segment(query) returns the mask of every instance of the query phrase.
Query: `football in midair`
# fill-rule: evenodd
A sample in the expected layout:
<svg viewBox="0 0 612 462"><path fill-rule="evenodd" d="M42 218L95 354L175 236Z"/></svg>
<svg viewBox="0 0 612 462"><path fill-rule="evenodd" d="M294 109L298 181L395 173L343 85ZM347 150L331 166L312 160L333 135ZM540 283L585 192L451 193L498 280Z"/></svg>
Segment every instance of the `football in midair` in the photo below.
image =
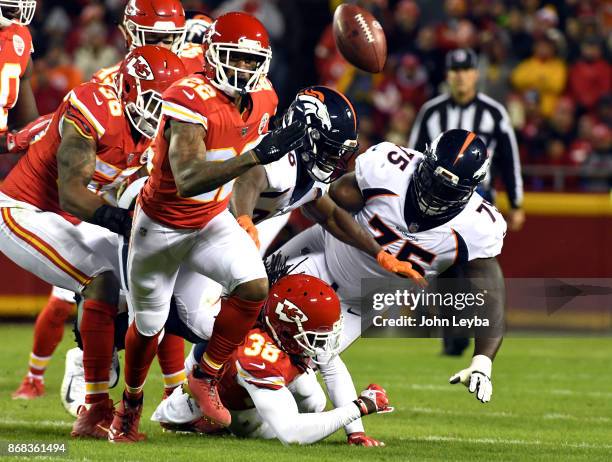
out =
<svg viewBox="0 0 612 462"><path fill-rule="evenodd" d="M345 59L358 68L368 72L375 73L382 71L387 57L387 46L386 39L382 25L366 10L353 4L342 4L335 9L333 20L333 33L336 45Z"/></svg>

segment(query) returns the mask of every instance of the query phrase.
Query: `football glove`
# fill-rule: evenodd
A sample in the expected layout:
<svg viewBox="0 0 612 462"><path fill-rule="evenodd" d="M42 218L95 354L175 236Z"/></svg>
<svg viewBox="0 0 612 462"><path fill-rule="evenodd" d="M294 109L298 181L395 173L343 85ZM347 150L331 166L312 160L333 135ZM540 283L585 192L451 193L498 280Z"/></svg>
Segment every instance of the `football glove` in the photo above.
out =
<svg viewBox="0 0 612 462"><path fill-rule="evenodd" d="M492 363L491 359L484 355L477 355L472 358L471 366L462 370L450 377L449 382L451 384L461 383L468 387L468 392L476 394L476 398L483 403L489 402L492 394L492 383L491 379L492 367Z"/></svg>
<svg viewBox="0 0 612 462"><path fill-rule="evenodd" d="M18 131L7 133L6 138L7 152L13 154L27 150L31 141L39 134L43 132L47 128L51 121L53 113L51 113L37 118Z"/></svg>
<svg viewBox="0 0 612 462"><path fill-rule="evenodd" d="M94 211L94 213L92 222L97 225L108 229L111 231L124 236L125 238L129 239L132 225L132 213L128 210L104 204Z"/></svg>
<svg viewBox="0 0 612 462"><path fill-rule="evenodd" d="M249 235L254 242L258 249L260 249L260 242L258 236L258 231L256 227L251 218L247 215L242 215L236 218L238 223Z"/></svg>
<svg viewBox="0 0 612 462"><path fill-rule="evenodd" d="M359 409L362 416L375 413L387 413L391 412L395 409L389 406L389 401L385 390L377 384L370 384L359 396L354 402Z"/></svg>
<svg viewBox="0 0 612 462"><path fill-rule="evenodd" d="M281 127L269 132L262 138L260 142L252 151L258 163L263 165L271 163L281 158L288 153L302 146L306 132L306 127L304 123L300 121L296 121L286 127Z"/></svg>
<svg viewBox="0 0 612 462"><path fill-rule="evenodd" d="M401 261L383 249L381 249L377 255L376 259L380 266L386 270L409 278L421 287L427 287L427 282L422 275L413 269L411 263L406 261Z"/></svg>
<svg viewBox="0 0 612 462"><path fill-rule="evenodd" d="M363 432L355 432L348 435L347 441L349 445L369 447L385 446L385 443L368 436Z"/></svg>

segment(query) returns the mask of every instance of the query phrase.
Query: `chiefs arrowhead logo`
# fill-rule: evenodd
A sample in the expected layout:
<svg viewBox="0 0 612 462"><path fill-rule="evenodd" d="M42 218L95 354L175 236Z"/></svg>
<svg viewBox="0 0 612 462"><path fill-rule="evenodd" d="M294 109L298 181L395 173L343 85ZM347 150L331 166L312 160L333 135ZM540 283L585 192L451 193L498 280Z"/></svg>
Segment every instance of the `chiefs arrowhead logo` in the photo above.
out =
<svg viewBox="0 0 612 462"><path fill-rule="evenodd" d="M148 62L141 56L134 56L129 61L126 66L128 74L134 77L138 78L142 80L154 80L154 75L152 70Z"/></svg>
<svg viewBox="0 0 612 462"><path fill-rule="evenodd" d="M285 299L277 304L275 311L281 321L287 322L291 322L296 323L297 320L301 323L308 321L308 317L294 304L288 300Z"/></svg>

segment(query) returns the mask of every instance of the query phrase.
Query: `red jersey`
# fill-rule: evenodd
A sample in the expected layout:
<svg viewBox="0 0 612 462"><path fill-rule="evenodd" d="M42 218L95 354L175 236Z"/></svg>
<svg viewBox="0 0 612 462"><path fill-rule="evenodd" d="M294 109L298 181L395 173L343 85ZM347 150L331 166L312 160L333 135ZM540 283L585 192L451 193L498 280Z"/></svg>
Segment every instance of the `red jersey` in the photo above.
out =
<svg viewBox="0 0 612 462"><path fill-rule="evenodd" d="M54 114L50 124L41 138L31 144L27 152L12 170L0 187L0 191L14 199L32 204L42 210L67 215L60 208L58 196L58 171L56 154L61 141L61 132L62 124L71 124L82 136L94 140L97 145L95 172L88 186L89 190L101 195L111 204L115 203L115 193L117 186L146 163L143 153L151 140L143 137L136 145L131 134L130 125L115 91L113 87L92 83L85 83L78 86L69 93Z"/></svg>
<svg viewBox="0 0 612 462"><path fill-rule="evenodd" d="M20 80L26 70L32 51L32 39L29 31L26 26L12 24L0 30L0 133L7 131L8 111L14 107L18 99Z"/></svg>
<svg viewBox="0 0 612 462"><path fill-rule="evenodd" d="M224 161L248 151L257 145L262 134L267 131L269 119L275 113L278 100L277 96L268 80L255 91L249 94L252 100L251 111L241 115L231 99L213 86L203 74L195 74L176 82L164 92L163 99L161 127L170 119L201 125L207 130L204 140L206 147L206 160L211 161ZM233 180L212 191L192 197L179 197L168 157L168 144L162 127L153 145L154 152L150 177L143 189L140 198L140 203L145 213L151 218L170 227L191 229L202 228L215 216L227 208L233 186Z"/></svg>
<svg viewBox="0 0 612 462"><path fill-rule="evenodd" d="M184 46L179 53L179 56L185 67L188 74L196 73L202 70L204 65L203 46L195 44L189 43L184 45ZM122 61L116 64L116 65L101 69L94 74L91 79L91 82L100 83L108 85L114 85L114 78L118 71Z"/></svg>
<svg viewBox="0 0 612 462"><path fill-rule="evenodd" d="M232 410L242 410L254 407L247 390L238 383L238 377L257 387L277 390L288 385L298 376L306 370L306 366L299 364L294 364L289 356L278 348L271 336L264 330L260 328L253 328L245 338L245 343L236 349L226 364L226 368L218 385L219 396L226 407Z"/></svg>

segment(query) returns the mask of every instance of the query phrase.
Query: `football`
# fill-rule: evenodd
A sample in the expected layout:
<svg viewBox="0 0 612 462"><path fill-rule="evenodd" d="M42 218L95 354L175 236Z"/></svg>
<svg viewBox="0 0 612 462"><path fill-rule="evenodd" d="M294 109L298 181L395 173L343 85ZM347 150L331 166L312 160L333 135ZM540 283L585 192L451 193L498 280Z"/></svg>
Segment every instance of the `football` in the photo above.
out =
<svg viewBox="0 0 612 462"><path fill-rule="evenodd" d="M380 23L367 11L360 7L349 4L342 4L335 9L333 20L333 33L336 45L345 59L358 68L368 72L375 73L382 71L387 57L387 45L384 31Z"/></svg>

